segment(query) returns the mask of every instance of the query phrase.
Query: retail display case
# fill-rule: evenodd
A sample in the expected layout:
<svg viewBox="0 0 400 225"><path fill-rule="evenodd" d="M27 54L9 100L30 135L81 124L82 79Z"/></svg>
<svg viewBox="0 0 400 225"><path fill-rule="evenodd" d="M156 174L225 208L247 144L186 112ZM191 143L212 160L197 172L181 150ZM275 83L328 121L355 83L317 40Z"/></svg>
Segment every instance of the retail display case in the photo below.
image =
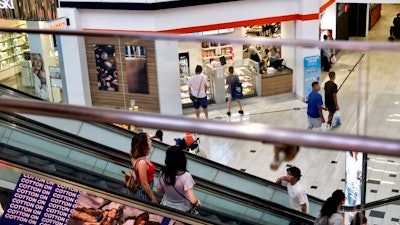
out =
<svg viewBox="0 0 400 225"><path fill-rule="evenodd" d="M211 64L213 60L219 60L219 58L224 57L228 61L234 60L233 59L233 46L229 44L223 43L202 42L202 55L203 65Z"/></svg>

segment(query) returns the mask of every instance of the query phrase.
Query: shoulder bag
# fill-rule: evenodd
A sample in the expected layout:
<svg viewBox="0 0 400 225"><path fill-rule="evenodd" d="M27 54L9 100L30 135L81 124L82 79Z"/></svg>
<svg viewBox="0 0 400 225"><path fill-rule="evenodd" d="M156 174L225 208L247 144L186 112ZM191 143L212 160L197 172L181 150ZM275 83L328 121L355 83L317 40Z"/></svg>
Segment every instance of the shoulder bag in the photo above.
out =
<svg viewBox="0 0 400 225"><path fill-rule="evenodd" d="M242 99L243 97L242 89L242 85L239 80L239 79L235 74L235 80L232 84L231 82L231 95L233 99Z"/></svg>
<svg viewBox="0 0 400 225"><path fill-rule="evenodd" d="M121 170L121 173L125 176L124 187L126 187L130 192L135 193L136 193L138 187L137 186L134 175L129 171L127 171Z"/></svg>
<svg viewBox="0 0 400 225"><path fill-rule="evenodd" d="M193 214L194 215L199 215L199 206L196 202L196 204L191 204L192 206L192 208L186 212ZM190 204L191 203L189 199L178 191L173 184L173 187L177 193L187 200L187 202L188 200Z"/></svg>
<svg viewBox="0 0 400 225"><path fill-rule="evenodd" d="M192 95L192 93L188 93L190 94L190 98L193 103L196 103L199 95L200 90L204 76L203 78L203 75L198 89L197 96Z"/></svg>

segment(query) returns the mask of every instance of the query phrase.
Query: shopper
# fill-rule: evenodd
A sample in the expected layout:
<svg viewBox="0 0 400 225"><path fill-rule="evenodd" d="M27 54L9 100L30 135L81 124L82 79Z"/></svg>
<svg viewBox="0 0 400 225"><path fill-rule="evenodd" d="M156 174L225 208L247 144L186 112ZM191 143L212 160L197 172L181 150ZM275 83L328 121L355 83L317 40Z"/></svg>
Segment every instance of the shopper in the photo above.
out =
<svg viewBox="0 0 400 225"><path fill-rule="evenodd" d="M350 224L351 225L367 225L367 219L364 214L360 213L362 212L357 212L354 216Z"/></svg>
<svg viewBox="0 0 400 225"><path fill-rule="evenodd" d="M234 69L231 65L228 70L229 72L228 76L226 78L226 83L228 86L226 91L228 100L228 108L227 115L230 116L231 116L231 106L232 100L236 100L237 103L239 107L239 114L242 115L244 114L242 106L240 99L233 99L232 96L232 90L231 88L232 84L237 83L235 82L240 82L239 78L234 74Z"/></svg>
<svg viewBox="0 0 400 225"><path fill-rule="evenodd" d="M336 78L336 76L335 72L332 71L328 73L330 80L326 82L324 86L325 94L325 105L327 108L329 112L327 124L330 126L331 126L334 113L338 110L339 110L339 107L337 98L337 94L338 90L337 86L334 82Z"/></svg>
<svg viewBox="0 0 400 225"><path fill-rule="evenodd" d="M33 54L32 55L32 73L34 81L34 87L36 96L44 100L49 100L49 96L47 86L46 76L43 67L43 61L41 55L37 53Z"/></svg>
<svg viewBox="0 0 400 225"><path fill-rule="evenodd" d="M344 223L344 219L342 215L338 212L344 203L345 199L345 195L342 190L338 190L334 192L333 192L332 196L328 198L321 208L320 215L316 220L314 224L317 225L343 225Z"/></svg>
<svg viewBox="0 0 400 225"><path fill-rule="evenodd" d="M151 139L149 135L145 133L139 133L132 138L131 147L132 166L134 169L137 185L138 183L138 189L136 193L137 197L157 203L157 201L154 195L152 190L154 183L154 175L155 167L151 161L146 157L150 153L151 147Z"/></svg>
<svg viewBox="0 0 400 225"><path fill-rule="evenodd" d="M208 83L207 78L202 72L202 67L198 64L195 69L196 74L191 76L188 81L187 85L189 88L189 93L195 97L196 99L197 100L193 101L193 106L195 110L196 116L198 119L200 116L200 105L203 109L204 113L206 119L208 119L208 108L207 95Z"/></svg>
<svg viewBox="0 0 400 225"><path fill-rule="evenodd" d="M163 141L163 131L161 130L157 130L155 134L155 136L154 134L151 138L154 140L161 142Z"/></svg>
<svg viewBox="0 0 400 225"><path fill-rule="evenodd" d="M191 174L187 170L186 166L187 164L187 160L185 154L179 146L172 146L167 149L165 161L165 165L162 169L160 174L159 179L157 190L159 194L164 194L161 203L163 205L183 211L187 212L187 211L191 210L193 206L200 204L200 201L195 196L193 188L195 183L193 179Z"/></svg>
<svg viewBox="0 0 400 225"><path fill-rule="evenodd" d="M322 97L319 93L320 87L319 83L315 80L312 84L312 91L309 95L308 98L308 106L307 110L308 122L308 129L317 128L321 128L321 125L326 122L325 121L322 111L322 109L326 109L323 105Z"/></svg>
<svg viewBox="0 0 400 225"><path fill-rule="evenodd" d="M308 213L309 209L309 203L307 195L304 188L303 187L299 181L300 181L301 174L301 170L294 166L287 169L287 175L285 176L279 177L276 182L277 184L288 187L287 188L289 197L290 205L291 208L300 211L304 213ZM297 222L293 221L289 223L291 224L289 225L293 225L302 224Z"/></svg>

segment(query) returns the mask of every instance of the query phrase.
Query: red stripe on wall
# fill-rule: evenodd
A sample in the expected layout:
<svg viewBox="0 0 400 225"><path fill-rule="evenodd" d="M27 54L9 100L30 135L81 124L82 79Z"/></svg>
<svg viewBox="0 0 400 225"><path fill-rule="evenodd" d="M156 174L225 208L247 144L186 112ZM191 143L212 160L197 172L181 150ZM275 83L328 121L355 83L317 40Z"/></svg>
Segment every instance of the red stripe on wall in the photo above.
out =
<svg viewBox="0 0 400 225"><path fill-rule="evenodd" d="M329 0L329 1L325 3L325 4L321 6L319 12L322 13L330 6L336 2L336 0Z"/></svg>
<svg viewBox="0 0 400 225"><path fill-rule="evenodd" d="M248 26L263 24L268 24L273 23L290 21L297 20L305 21L310 20L319 20L319 14L308 14L306 15L295 14L291 15L281 16L256 19L224 23L198 26L181 28L165 30L153 31L133 31L136 32L153 32L172 33L179 34L199 32L213 30L223 29L228 28L232 28ZM116 32L120 31L121 32L130 32L126 30L116 30L100 29L84 28L84 30L108 31Z"/></svg>

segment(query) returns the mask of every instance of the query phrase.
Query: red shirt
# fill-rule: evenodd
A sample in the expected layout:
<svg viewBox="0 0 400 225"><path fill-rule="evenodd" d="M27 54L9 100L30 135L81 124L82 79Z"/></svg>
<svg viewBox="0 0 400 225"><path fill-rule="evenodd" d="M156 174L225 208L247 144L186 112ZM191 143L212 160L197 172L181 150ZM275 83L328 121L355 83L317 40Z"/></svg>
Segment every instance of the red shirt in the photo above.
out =
<svg viewBox="0 0 400 225"><path fill-rule="evenodd" d="M154 178L155 167L153 163L150 161L146 162L148 166L147 173L147 179L148 183L149 183L153 182ZM139 162L144 159L139 159L141 160L136 161L135 170L134 168L135 173L136 181L140 182L139 172L137 167Z"/></svg>

